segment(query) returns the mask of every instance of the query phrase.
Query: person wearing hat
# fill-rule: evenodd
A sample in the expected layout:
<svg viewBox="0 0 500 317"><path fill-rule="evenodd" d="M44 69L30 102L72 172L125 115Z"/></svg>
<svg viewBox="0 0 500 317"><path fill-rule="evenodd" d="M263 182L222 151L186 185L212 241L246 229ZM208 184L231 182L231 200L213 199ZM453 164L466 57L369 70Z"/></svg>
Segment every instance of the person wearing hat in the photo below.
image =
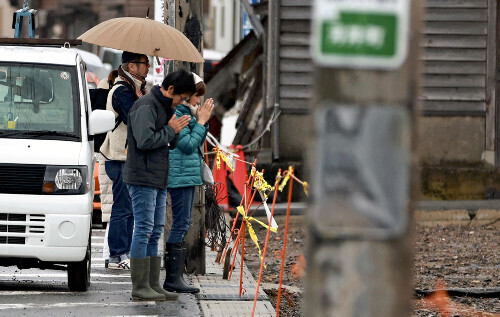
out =
<svg viewBox="0 0 500 317"><path fill-rule="evenodd" d="M145 94L146 77L150 66L146 55L123 51L122 56L122 64L118 69L118 74L108 95L106 109L114 112L116 117L116 124L114 129L108 132L100 150L106 160L105 165L106 174L112 181L113 202L109 224L108 240L109 250L109 259L107 263L107 268L114 269L130 269L129 255L134 227L134 221L131 201L128 190L123 180L123 168L126 158L126 146L128 114L135 101Z"/></svg>
<svg viewBox="0 0 500 317"><path fill-rule="evenodd" d="M208 121L214 108L213 99L207 99L202 106L199 105L201 97L205 94L206 86L202 79L197 75L193 73L195 80L196 90L189 100L185 101L176 107L175 113L177 117L190 116L190 124L180 131L178 142L174 150L170 150L170 170L168 180L168 191L171 197L173 223L166 245L165 265L166 271L166 276L163 286L164 290L181 293L198 293L200 289L191 286L184 281L183 276L186 250L183 246L184 238L190 227L194 199L195 187L203 184L201 172L202 155L200 149L204 142L209 129Z"/></svg>
<svg viewBox="0 0 500 317"><path fill-rule="evenodd" d="M158 254L158 243L165 226L167 195L167 185L169 170L169 149L174 148L177 144L179 132L189 123L189 116L175 117L174 108L181 102L189 98L196 91L193 76L188 71L180 70L168 74L164 79L161 86L154 86L148 94L136 101L129 113L129 120L127 138L127 155L123 175L132 201L135 225L130 254L132 289L132 300L168 300L178 298L178 294L168 292L163 289L159 281L161 264L161 258Z"/></svg>

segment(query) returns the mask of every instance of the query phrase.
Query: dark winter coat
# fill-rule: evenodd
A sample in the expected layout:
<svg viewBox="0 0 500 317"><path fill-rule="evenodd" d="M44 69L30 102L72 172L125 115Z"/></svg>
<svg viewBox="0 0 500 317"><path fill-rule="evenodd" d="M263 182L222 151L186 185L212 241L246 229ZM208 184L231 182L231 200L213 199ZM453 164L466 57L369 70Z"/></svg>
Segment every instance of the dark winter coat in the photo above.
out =
<svg viewBox="0 0 500 317"><path fill-rule="evenodd" d="M124 168L124 182L130 184L154 187L163 189L167 188L168 175L169 171L169 147L174 148L177 142L178 138L173 128L167 125L173 114L173 110L171 109L172 99L168 98L163 95L158 87L154 87L149 93L135 102L128 115L127 146L127 157Z"/></svg>

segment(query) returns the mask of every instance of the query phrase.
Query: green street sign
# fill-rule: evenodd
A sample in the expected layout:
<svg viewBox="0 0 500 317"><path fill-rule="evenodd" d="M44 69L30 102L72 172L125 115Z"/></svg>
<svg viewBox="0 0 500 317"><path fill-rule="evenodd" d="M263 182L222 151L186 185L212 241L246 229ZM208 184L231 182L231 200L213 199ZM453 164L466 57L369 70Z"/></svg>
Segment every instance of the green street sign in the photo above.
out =
<svg viewBox="0 0 500 317"><path fill-rule="evenodd" d="M387 15L377 14L367 15L356 13L345 13L343 12L338 22L330 21L323 21L321 33L321 51L325 54L336 54L350 56L382 56L389 57L394 56L396 52L397 18L395 15Z"/></svg>
<svg viewBox="0 0 500 317"><path fill-rule="evenodd" d="M313 34L312 39L312 50L313 59L319 64L330 66L366 68L395 68L400 66L406 58L408 42L408 33L409 17L408 0L391 2L400 2L399 6L394 7L381 5L375 0L359 0L355 7L352 2L338 0L316 0Z"/></svg>

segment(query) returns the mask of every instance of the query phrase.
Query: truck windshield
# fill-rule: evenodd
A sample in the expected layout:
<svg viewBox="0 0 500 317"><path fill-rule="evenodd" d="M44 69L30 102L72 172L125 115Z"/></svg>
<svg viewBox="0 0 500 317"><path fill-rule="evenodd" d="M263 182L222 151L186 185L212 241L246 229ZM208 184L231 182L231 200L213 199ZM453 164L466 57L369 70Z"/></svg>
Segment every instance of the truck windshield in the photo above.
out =
<svg viewBox="0 0 500 317"><path fill-rule="evenodd" d="M0 137L63 139L69 139L80 138L79 119L80 113L78 87L78 78L74 66L50 65L18 63L0 63Z"/></svg>

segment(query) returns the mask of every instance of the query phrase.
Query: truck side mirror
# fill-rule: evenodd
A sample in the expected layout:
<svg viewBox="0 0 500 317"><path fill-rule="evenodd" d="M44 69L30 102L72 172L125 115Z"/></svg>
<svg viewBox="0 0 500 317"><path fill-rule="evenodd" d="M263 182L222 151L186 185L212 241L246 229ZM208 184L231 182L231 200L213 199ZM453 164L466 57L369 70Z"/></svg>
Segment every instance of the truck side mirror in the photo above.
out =
<svg viewBox="0 0 500 317"><path fill-rule="evenodd" d="M88 134L93 135L107 132L113 129L115 125L115 115L112 111L108 110L103 110L97 109L92 111L89 117L89 128Z"/></svg>

